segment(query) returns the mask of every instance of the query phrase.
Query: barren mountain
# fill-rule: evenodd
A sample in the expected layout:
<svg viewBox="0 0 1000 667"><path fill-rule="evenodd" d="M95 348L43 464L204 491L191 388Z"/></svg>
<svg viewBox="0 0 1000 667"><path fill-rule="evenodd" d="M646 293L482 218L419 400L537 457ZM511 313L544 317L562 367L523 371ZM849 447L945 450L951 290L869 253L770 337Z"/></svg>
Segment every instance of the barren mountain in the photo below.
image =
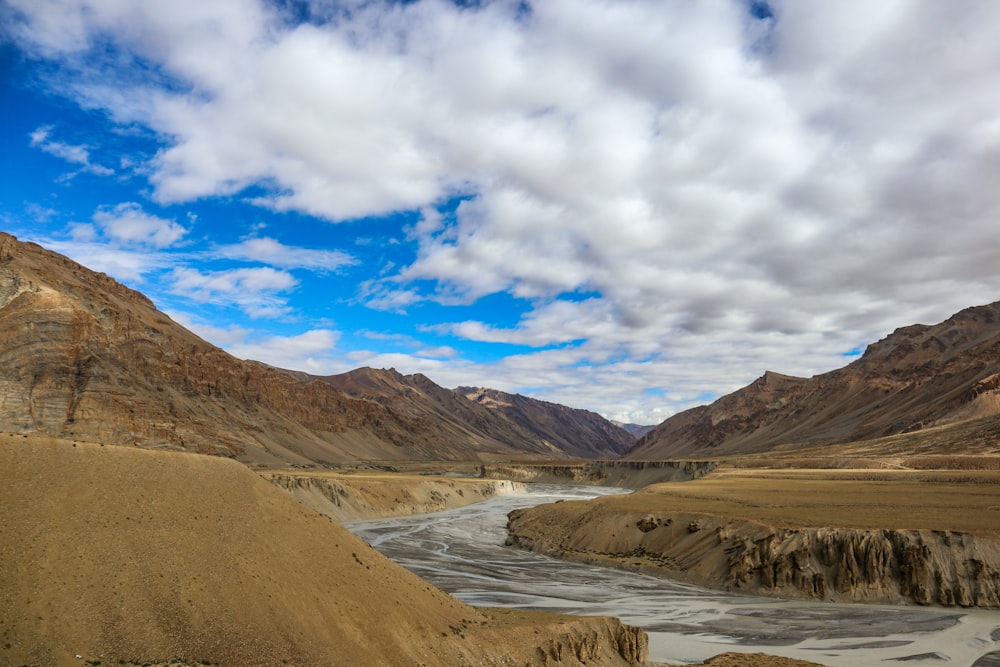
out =
<svg viewBox="0 0 1000 667"><path fill-rule="evenodd" d="M450 597L381 555L361 540L233 460L176 452L156 452L23 435L0 434L0 465L5 478L0 491L0 665L238 665L242 666L413 665L639 665L646 659L646 635L613 619L571 617L474 608Z"/></svg>
<svg viewBox="0 0 1000 667"><path fill-rule="evenodd" d="M632 434L636 439L640 438L653 429L657 425L643 425L631 423L624 423L613 421L614 424Z"/></svg>
<svg viewBox="0 0 1000 667"><path fill-rule="evenodd" d="M349 378L318 378L232 357L174 322L143 295L55 253L0 232L0 426L0 430L37 433L114 444L179 449L234 457L247 462L270 464L349 461L353 460L490 459L543 455L547 458L566 456L491 412L462 399L422 377L405 378L387 371L379 381L394 385L395 399L363 388L362 375L378 376L378 371L360 371ZM358 398L346 394L359 385Z"/></svg>
<svg viewBox="0 0 1000 667"><path fill-rule="evenodd" d="M452 391L438 385L422 374L403 375L392 369L361 368L344 374L324 377L322 380L349 396L384 405L394 413L405 416L409 423L427 428L433 427L440 440L431 443L426 452L426 458L441 458L442 448L447 452L446 458L462 458L463 452L471 448L479 449L492 443L509 443L508 451L554 458L563 458L576 452L564 451L541 438L524 424L513 421L503 415L470 401Z"/></svg>
<svg viewBox="0 0 1000 667"><path fill-rule="evenodd" d="M461 387L454 390L474 403L501 414L555 449L580 458L618 458L635 444L635 437L629 432L597 414L586 410L572 408L523 396L485 388Z"/></svg>
<svg viewBox="0 0 1000 667"><path fill-rule="evenodd" d="M965 309L940 324L903 327L868 347L863 356L843 368L809 378L799 378L768 372L751 384L710 404L676 414L643 437L626 457L637 460L759 452L781 445L798 446L848 442L910 432L932 426L954 424L1000 413L1000 301L989 305Z"/></svg>

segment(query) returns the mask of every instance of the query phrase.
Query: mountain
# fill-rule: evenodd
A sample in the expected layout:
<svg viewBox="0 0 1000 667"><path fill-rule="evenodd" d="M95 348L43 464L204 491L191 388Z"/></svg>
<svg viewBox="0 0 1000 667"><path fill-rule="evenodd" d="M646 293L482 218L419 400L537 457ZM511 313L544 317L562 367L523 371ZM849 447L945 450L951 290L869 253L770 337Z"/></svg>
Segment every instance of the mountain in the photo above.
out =
<svg viewBox="0 0 1000 667"><path fill-rule="evenodd" d="M611 422L632 434L637 440L653 429L657 426L655 425L644 425L629 423L625 423L615 421Z"/></svg>
<svg viewBox="0 0 1000 667"><path fill-rule="evenodd" d="M411 445L411 449L429 458L461 459L468 449L505 448L508 454L534 455L549 458L564 458L575 453L568 450L564 451L540 438L529 428L436 384L422 374L402 375L394 369L361 368L344 374L319 378L349 396L382 405L396 414L405 416L411 429L432 428L437 437L435 441Z"/></svg>
<svg viewBox="0 0 1000 667"><path fill-rule="evenodd" d="M454 391L476 405L482 406L502 415L557 451L561 451L580 458L618 458L635 445L635 436L595 413L580 409L576 409L523 396L486 388L460 387Z"/></svg>
<svg viewBox="0 0 1000 667"><path fill-rule="evenodd" d="M236 458L247 463L284 465L363 460L489 460L526 457L558 458L567 456L492 412L471 403L419 376L405 378L388 371L380 381L371 369L323 379L236 358L196 336L159 311L147 297L51 251L0 232L0 412L0 431L29 432L112 444L187 450Z"/></svg>
<svg viewBox="0 0 1000 667"><path fill-rule="evenodd" d="M0 468L5 472L0 497L0 665L175 665L301 666L368 665L445 667L451 665L638 665L646 663L646 634L610 618L587 618L474 608L449 596L378 553L366 543L237 462L217 457L106 446L30 435L0 434Z"/></svg>
<svg viewBox="0 0 1000 667"><path fill-rule="evenodd" d="M1000 302L965 309L939 324L901 327L885 338L869 346L860 358L840 369L806 379L768 372L747 386L712 403L676 414L641 439L626 457L635 460L730 454L766 451L779 445L800 446L857 441L916 431L928 427L959 423L1000 413Z"/></svg>

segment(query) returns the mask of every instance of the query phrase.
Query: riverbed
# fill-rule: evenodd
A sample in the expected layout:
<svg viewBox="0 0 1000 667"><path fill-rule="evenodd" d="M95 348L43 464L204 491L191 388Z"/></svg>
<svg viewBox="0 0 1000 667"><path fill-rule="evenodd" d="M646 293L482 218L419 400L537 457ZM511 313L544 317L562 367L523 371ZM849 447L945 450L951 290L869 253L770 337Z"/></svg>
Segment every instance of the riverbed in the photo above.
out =
<svg viewBox="0 0 1000 667"><path fill-rule="evenodd" d="M630 625L642 627L650 636L650 660L681 664L698 662L725 651L764 652L836 666L877 665L1000 666L1000 612L902 606L878 606L792 601L719 592L640 574L562 561L504 545L507 513L514 509L561 500L579 499L627 491L620 489L529 484L529 492L504 496L466 507L432 514L344 524L387 556L454 596L470 604L556 611L567 613L617 616Z"/></svg>

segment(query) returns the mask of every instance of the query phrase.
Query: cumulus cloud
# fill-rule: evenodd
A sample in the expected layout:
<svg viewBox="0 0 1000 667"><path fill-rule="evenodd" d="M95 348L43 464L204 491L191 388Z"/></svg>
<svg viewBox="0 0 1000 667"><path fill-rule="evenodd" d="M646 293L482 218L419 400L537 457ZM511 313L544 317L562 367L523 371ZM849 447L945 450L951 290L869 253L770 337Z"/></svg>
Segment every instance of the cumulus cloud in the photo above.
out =
<svg viewBox="0 0 1000 667"><path fill-rule="evenodd" d="M353 265L358 261L346 253L340 251L306 248L286 245L272 238L266 237L246 239L237 244L220 246L211 254L216 257L258 262L285 269L304 269L320 272L331 272L345 266Z"/></svg>
<svg viewBox="0 0 1000 667"><path fill-rule="evenodd" d="M344 370L335 355L339 332L327 329L314 329L295 336L268 336L258 339L229 344L226 349L231 353L240 358L256 360L281 368L304 371L317 375L328 375Z"/></svg>
<svg viewBox="0 0 1000 667"><path fill-rule="evenodd" d="M287 316L292 312L286 298L282 295L295 287L299 283L290 273L267 267L244 268L216 271L204 271L189 267L175 267L168 277L170 292L199 302L237 307L253 318L271 318Z"/></svg>
<svg viewBox="0 0 1000 667"><path fill-rule="evenodd" d="M169 311L170 317L205 340L221 347L238 358L257 361L281 368L308 372L317 375L327 375L345 371L344 362L338 356L337 343L340 336L339 332L329 329L312 329L299 334L287 336L269 335L253 329L237 326L219 327L206 321L200 316L182 311Z"/></svg>
<svg viewBox="0 0 1000 667"><path fill-rule="evenodd" d="M68 256L90 269L110 275L121 281L142 286L151 274L159 272L174 266L176 259L164 253L110 245L105 241L92 236L78 236L93 227L86 225L75 228L76 235L69 240L57 238L25 236L54 251Z"/></svg>
<svg viewBox="0 0 1000 667"><path fill-rule="evenodd" d="M615 411L646 414L745 383L767 368L798 374L839 366L842 353L912 321L934 322L965 306L995 300L1000 289L1000 194L992 183L1000 163L1000 43L989 28L1000 23L1000 5L972 0L936 5L916 1L808 3L773 0L765 13L740 2L552 0L531 5L504 0L463 8L442 0L407 3L308 3L310 21L296 21L272 4L250 1L142 3L9 0L15 16L10 31L24 48L66 65L68 93L124 122L141 123L167 139L150 167L154 195L161 203L234 195L253 185L253 201L272 209L305 212L337 222L398 211L425 211L403 235L416 246L415 260L363 285L361 296L377 309L414 312L419 303L465 304L504 291L530 305L515 328L460 318L446 330L467 340L562 348L508 359L492 370L515 386L547 387L597 408L612 399L588 393L594 381L629 392L663 389L641 405L617 398ZM175 284L205 298L230 299L247 288L270 300L258 313L283 313L289 273L254 274L269 287L249 288L250 274L176 273ZM107 41L153 65L108 81ZM273 267L316 269L348 258L308 255L305 267L279 249ZM37 145L70 161L90 158L70 146L58 147L41 127ZM223 250L238 259L258 259L269 239L255 239ZM453 376L469 370L458 363L410 359L415 368ZM442 202L463 201L444 215Z"/></svg>
<svg viewBox="0 0 1000 667"><path fill-rule="evenodd" d="M104 207L95 212L93 219L111 241L128 245L141 245L153 248L165 248L176 244L187 233L187 229L175 221L162 218L144 212L139 204L132 202L125 202L112 207Z"/></svg>

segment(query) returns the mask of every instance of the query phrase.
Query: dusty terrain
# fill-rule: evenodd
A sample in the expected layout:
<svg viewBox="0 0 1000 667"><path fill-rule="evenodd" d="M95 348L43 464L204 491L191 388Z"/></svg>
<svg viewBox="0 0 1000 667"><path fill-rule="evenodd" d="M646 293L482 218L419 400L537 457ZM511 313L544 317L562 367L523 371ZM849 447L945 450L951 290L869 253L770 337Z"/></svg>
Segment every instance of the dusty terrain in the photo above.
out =
<svg viewBox="0 0 1000 667"><path fill-rule="evenodd" d="M504 480L427 476L399 473L383 473L367 472L350 474L327 471L284 470L260 472L264 478L288 492L305 505L339 522L428 513L459 507L500 495L513 493L523 488L523 484Z"/></svg>
<svg viewBox="0 0 1000 667"><path fill-rule="evenodd" d="M1000 471L812 470L769 470L721 469L696 481L653 485L630 495L605 497L591 501L558 503L512 512L510 518L511 544L558 556L650 572L709 587L784 597L802 597L844 601L1000 607Z"/></svg>
<svg viewBox="0 0 1000 667"><path fill-rule="evenodd" d="M159 452L13 434L0 434L0 467L5 473L0 499L0 664L46 665L180 663L226 665L334 665L338 664L437 665L641 664L645 657L645 635L612 619L588 619L476 609L451 598L385 558L327 518L307 508L241 464L222 458L172 452Z"/></svg>

